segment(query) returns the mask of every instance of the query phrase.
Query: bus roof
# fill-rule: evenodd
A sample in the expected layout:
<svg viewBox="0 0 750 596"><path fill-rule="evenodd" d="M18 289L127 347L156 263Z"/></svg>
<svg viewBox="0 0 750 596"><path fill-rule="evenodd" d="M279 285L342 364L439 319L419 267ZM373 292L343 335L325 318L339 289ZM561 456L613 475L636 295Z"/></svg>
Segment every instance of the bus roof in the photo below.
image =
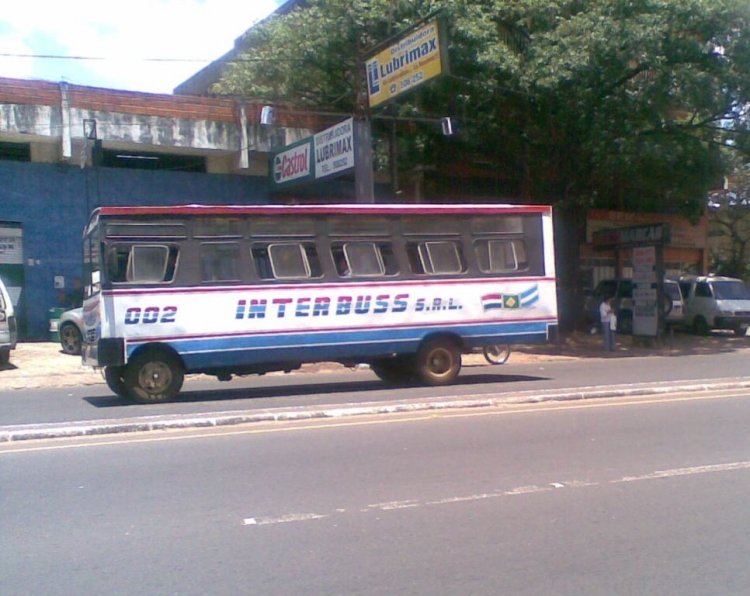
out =
<svg viewBox="0 0 750 596"><path fill-rule="evenodd" d="M551 205L474 204L348 204L302 205L213 205L190 204L189 205L133 206L104 206L95 210L94 215L107 216L159 216L163 215L178 216L231 215L284 215L301 214L314 215L337 214L378 215L401 214L411 215L464 214L494 214L551 213Z"/></svg>

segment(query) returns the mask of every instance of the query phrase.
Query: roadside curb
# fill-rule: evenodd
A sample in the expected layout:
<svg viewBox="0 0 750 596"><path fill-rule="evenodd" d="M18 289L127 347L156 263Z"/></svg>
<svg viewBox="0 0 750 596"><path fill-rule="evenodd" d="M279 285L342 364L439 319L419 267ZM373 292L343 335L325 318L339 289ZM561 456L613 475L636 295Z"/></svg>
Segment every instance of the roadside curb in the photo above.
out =
<svg viewBox="0 0 750 596"><path fill-rule="evenodd" d="M446 398L438 398L415 401L405 400L382 403L350 404L313 408L301 407L251 411L234 411L214 413L161 416L149 416L121 419L109 419L9 426L0 427L0 443L6 443L33 440L94 436L140 432L210 428L267 422L296 421L319 419L346 418L358 416L437 410L488 408L502 405L624 397L641 397L682 392L700 393L709 391L750 388L750 377L737 377L705 381L701 381L620 385L605 387L598 386L540 391L516 392L500 396L474 395Z"/></svg>

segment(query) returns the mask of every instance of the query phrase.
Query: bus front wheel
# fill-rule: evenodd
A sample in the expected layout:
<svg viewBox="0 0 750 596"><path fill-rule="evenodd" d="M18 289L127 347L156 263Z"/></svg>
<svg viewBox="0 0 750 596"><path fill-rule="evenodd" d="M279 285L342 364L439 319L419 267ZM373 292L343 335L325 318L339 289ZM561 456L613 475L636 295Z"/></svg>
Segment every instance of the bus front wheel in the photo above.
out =
<svg viewBox="0 0 750 596"><path fill-rule="evenodd" d="M182 386L184 378L184 370L178 358L173 354L164 350L148 349L139 353L126 365L123 376L124 384L130 397L141 403L156 403L168 401L176 397Z"/></svg>
<svg viewBox="0 0 750 596"><path fill-rule="evenodd" d="M109 366L104 369L104 378L110 390L116 395L120 397L130 397L127 388L123 379L123 367L119 366Z"/></svg>
<svg viewBox="0 0 750 596"><path fill-rule="evenodd" d="M426 384L434 386L451 384L457 377L461 368L461 356L458 348L454 342L447 338L428 340L417 353L416 372L420 380Z"/></svg>

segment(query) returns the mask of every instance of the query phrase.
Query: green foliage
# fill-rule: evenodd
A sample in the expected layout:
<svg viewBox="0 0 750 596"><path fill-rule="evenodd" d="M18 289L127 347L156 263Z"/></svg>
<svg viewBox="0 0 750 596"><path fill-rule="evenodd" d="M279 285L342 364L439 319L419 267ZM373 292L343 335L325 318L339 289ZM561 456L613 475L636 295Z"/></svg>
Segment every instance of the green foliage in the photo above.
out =
<svg viewBox="0 0 750 596"><path fill-rule="evenodd" d="M741 151L749 150L747 104L750 99L750 2L741 0L307 0L306 7L269 20L248 32L248 51L217 86L217 92L239 94L330 110L352 111L365 84L361 61L373 47L439 8L449 28L451 75L421 88L387 109L402 115L453 115L462 130L460 139L446 143L435 128L400 129L401 141L415 160L471 159L479 155L497 165L513 194L528 200L561 202L573 206L598 206L638 210L681 211L692 215L702 209L707 190L717 185L724 170L721 146Z"/></svg>
<svg viewBox="0 0 750 596"><path fill-rule="evenodd" d="M750 280L750 166L735 161L728 189L716 190L710 193L708 205L709 233L713 240L711 254L711 271L718 274Z"/></svg>

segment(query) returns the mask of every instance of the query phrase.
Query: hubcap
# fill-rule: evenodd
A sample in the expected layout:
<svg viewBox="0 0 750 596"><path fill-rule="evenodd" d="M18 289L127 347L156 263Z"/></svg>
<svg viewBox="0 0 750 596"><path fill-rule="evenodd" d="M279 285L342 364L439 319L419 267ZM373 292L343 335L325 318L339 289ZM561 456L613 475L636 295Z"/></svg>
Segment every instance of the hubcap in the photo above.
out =
<svg viewBox="0 0 750 596"><path fill-rule="evenodd" d="M61 340L63 344L66 348L70 350L74 350L78 348L77 332L73 328L65 326L61 333Z"/></svg>
<svg viewBox="0 0 750 596"><path fill-rule="evenodd" d="M139 374L139 383L148 393L161 393L169 386L172 380L171 372L168 366L160 362L151 362L143 366Z"/></svg>
<svg viewBox="0 0 750 596"><path fill-rule="evenodd" d="M432 351L429 360L429 367L432 373L439 376L442 376L446 374L451 370L452 364L452 356L449 351L443 349Z"/></svg>

